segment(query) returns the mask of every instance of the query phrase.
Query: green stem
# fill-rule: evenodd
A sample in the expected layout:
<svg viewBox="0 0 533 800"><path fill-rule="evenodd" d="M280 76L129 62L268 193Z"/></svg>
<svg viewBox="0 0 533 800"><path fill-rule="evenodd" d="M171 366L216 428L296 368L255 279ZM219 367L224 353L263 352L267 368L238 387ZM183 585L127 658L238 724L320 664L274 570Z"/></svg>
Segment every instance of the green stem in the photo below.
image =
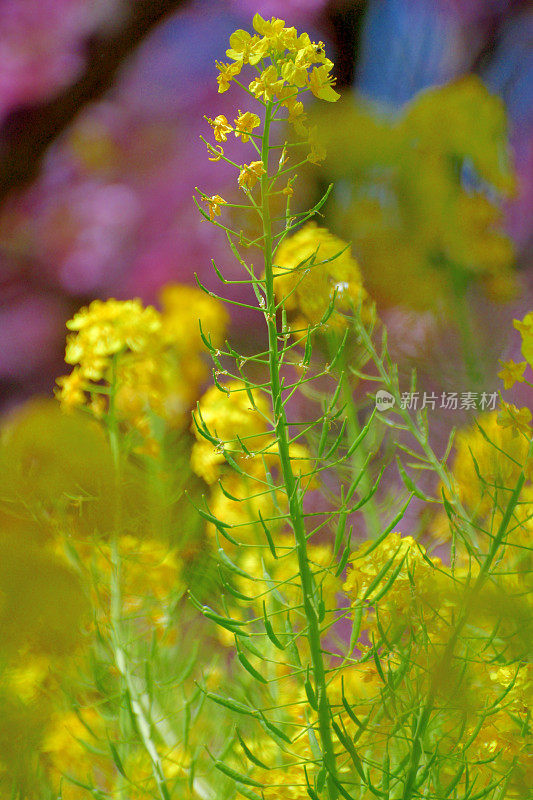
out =
<svg viewBox="0 0 533 800"><path fill-rule="evenodd" d="M349 439L349 444L356 441L361 431L353 399L352 390L347 376L346 363L346 356L344 348L338 363L339 367L342 399L345 405L345 411L347 422L347 431ZM382 529L380 517L373 497L371 497L361 509L367 529L368 538L378 537ZM364 460L364 456L358 447L351 456L350 461L353 477L357 476L361 471ZM357 495L361 498L365 497L370 491L372 483L366 471L359 481L360 490ZM336 353L340 342L328 338L328 342L331 359Z"/></svg>
<svg viewBox="0 0 533 800"><path fill-rule="evenodd" d="M121 679L121 688L128 696L129 702L142 743L149 756L161 800L169 800L170 796L159 755L151 736L151 724L144 711L140 695L137 689L135 680L129 669L128 655L123 645L122 624L122 603L121 578L122 574L119 543L122 526L122 464L118 420L116 412L116 397L118 382L118 354L113 358L109 397L109 405L107 421L110 445L114 464L115 487L114 524L110 539L111 561L110 602L110 621L111 625L110 640L114 660ZM124 778L121 774L118 779L118 796L123 796L128 786ZM128 737L124 735L125 728L122 707L119 718L121 740L127 741Z"/></svg>
<svg viewBox="0 0 533 800"><path fill-rule="evenodd" d="M270 381L274 414L275 430L283 479L289 503L289 513L295 538L303 600L303 606L307 622L307 634L315 682L320 740L324 765L326 769L329 800L338 800L338 791L335 785L337 773L330 721L331 713L327 695L316 587L307 552L307 538L304 524L301 493L293 472L289 451L289 433L281 386L274 288L274 280L272 258L272 230L269 205L268 176L269 140L272 104L268 103L266 110L261 152L265 172L261 179L261 197L263 224L266 304L265 317L268 329Z"/></svg>
<svg viewBox="0 0 533 800"><path fill-rule="evenodd" d="M466 370L467 377L472 381L472 391L478 390L481 386L483 376L480 367L480 348L476 338L475 326L472 319L474 311L468 305L466 296L467 288L464 278L458 271L454 264L450 264L452 293L453 299L453 310L460 336L461 351Z"/></svg>
<svg viewBox="0 0 533 800"><path fill-rule="evenodd" d="M471 549L468 545L467 535L479 551L475 526L470 522L470 516L457 494L451 477L445 465L437 457L428 440L427 432L420 427L413 419L407 408L403 408L401 404L401 396L397 373L387 369L384 362L384 355L380 356L373 344L370 336L362 324L357 328L366 349L377 367L379 375L386 390L395 398L395 412L399 414L407 428L419 445L432 469L442 482L447 494L447 498L467 530L462 533L462 539L470 553Z"/></svg>
<svg viewBox="0 0 533 800"><path fill-rule="evenodd" d="M490 568L499 548L505 537L511 518L518 503L525 481L525 475L523 469L520 474L486 558L483 563L472 587L468 592L458 620L454 630L444 649L440 664L446 668L453 657L455 647L468 620L472 602L475 596L481 589L488 576ZM414 788L422 751L423 737L431 718L436 690L437 677L434 677L429 690L427 699L421 711L413 738L410 766L405 783L402 800L411 800L414 796ZM533 448L530 442L529 457ZM435 676L441 673L439 669L435 671Z"/></svg>
<svg viewBox="0 0 533 800"><path fill-rule="evenodd" d="M161 800L169 800L170 794L167 786L162 764L157 748L152 738L151 723L144 710L142 699L142 694L137 687L137 682L130 671L128 655L122 643L123 639L122 632L121 573L120 555L117 542L115 537L111 545L111 566L112 570L111 585L111 642L115 664L120 674L129 703L142 744L150 759L154 776Z"/></svg>

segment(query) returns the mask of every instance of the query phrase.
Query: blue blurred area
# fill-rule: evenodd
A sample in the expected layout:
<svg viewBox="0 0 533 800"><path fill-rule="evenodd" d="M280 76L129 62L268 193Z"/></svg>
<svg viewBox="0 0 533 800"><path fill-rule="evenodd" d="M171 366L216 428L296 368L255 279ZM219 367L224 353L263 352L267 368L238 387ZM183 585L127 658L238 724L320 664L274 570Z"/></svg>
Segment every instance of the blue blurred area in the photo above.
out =
<svg viewBox="0 0 533 800"><path fill-rule="evenodd" d="M533 127L533 11L521 14L505 23L502 27L499 40L489 64L482 74L489 87L501 95L505 102L511 119L518 123Z"/></svg>
<svg viewBox="0 0 533 800"><path fill-rule="evenodd" d="M458 46L457 28L449 16L442 13L434 2L423 0L374 0L369 3L364 25L356 78L357 89L370 99L389 106L397 107L403 105L419 91L430 86L447 82L458 74L457 52Z"/></svg>
<svg viewBox="0 0 533 800"><path fill-rule="evenodd" d="M201 102L202 95L213 87L216 75L215 60L227 61L225 54L230 34L238 27L242 27L244 20L230 11L225 0L197 0L162 24L146 41L129 66L136 79L128 89L128 98L131 103L136 104L145 112L150 105L160 113L163 107L171 113Z"/></svg>
<svg viewBox="0 0 533 800"><path fill-rule="evenodd" d="M533 11L530 5L514 0L370 0L363 22L354 89L360 95L381 107L382 112L394 113L399 110L419 92L430 87L442 85L471 72L476 72L491 90L504 100L509 120L509 132L518 183L518 194L507 210L507 227L519 249L525 254L530 246L532 233L531 212L533 197ZM490 187L483 183L466 161L461 172L464 187L491 195Z"/></svg>
<svg viewBox="0 0 533 800"><path fill-rule="evenodd" d="M470 2L460 3L453 0L370 0L364 22L355 85L360 94L387 107L397 108L409 101L416 93L431 86L444 84L471 70L478 54L487 51L480 74L490 87L505 99L511 120L531 125L533 117L533 12L523 11L509 17L516 4L495 0L482 3Z"/></svg>

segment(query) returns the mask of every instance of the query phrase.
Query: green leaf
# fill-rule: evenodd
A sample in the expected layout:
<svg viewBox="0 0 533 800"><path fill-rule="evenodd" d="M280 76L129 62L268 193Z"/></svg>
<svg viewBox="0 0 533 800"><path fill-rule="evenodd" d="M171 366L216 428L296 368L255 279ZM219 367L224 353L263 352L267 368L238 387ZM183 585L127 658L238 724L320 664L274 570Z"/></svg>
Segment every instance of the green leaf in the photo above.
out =
<svg viewBox="0 0 533 800"><path fill-rule="evenodd" d="M266 684L267 680L255 669L245 655L240 651L238 651L238 658L245 670L253 677L261 683Z"/></svg>
<svg viewBox="0 0 533 800"><path fill-rule="evenodd" d="M291 745L292 740L277 726L268 720L265 716L262 711L259 711L259 714L264 725L273 734L287 743Z"/></svg>
<svg viewBox="0 0 533 800"><path fill-rule="evenodd" d="M247 758L255 765L266 770L271 769L263 762L252 753L244 741L237 727L236 731L239 742Z"/></svg>
<svg viewBox="0 0 533 800"><path fill-rule="evenodd" d="M423 500L427 500L428 498L416 485L412 479L407 473L398 455L397 457L397 462L398 468L402 481L408 490L418 498Z"/></svg>
<svg viewBox="0 0 533 800"><path fill-rule="evenodd" d="M267 615L265 602L263 600L263 618L266 634L270 640L275 646L278 650L284 650L285 647L278 638L274 632L269 619L268 619Z"/></svg>
<svg viewBox="0 0 533 800"><path fill-rule="evenodd" d="M118 771L123 777L127 778L121 759L117 750L113 742L109 741L109 746L114 763Z"/></svg>
<svg viewBox="0 0 533 800"><path fill-rule="evenodd" d="M255 716L256 712L252 709L244 704L232 698L222 696L212 692L206 692L206 697L214 702L235 712L247 716Z"/></svg>
<svg viewBox="0 0 533 800"><path fill-rule="evenodd" d="M215 761L215 767L224 774L233 779L233 780L246 786L250 786L258 788L264 788L264 785L259 782L240 773L224 764L223 762Z"/></svg>
<svg viewBox="0 0 533 800"><path fill-rule="evenodd" d="M306 679L304 683L304 687L306 692L307 697L312 708L316 711L318 710L318 706L316 697L315 692L309 678L309 667L308 665Z"/></svg>

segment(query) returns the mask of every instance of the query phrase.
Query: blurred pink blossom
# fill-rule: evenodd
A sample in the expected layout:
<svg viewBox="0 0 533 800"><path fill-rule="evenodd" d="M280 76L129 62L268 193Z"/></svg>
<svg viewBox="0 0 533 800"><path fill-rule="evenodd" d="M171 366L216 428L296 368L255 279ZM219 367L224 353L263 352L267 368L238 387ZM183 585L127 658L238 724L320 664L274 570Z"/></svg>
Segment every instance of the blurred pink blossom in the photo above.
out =
<svg viewBox="0 0 533 800"><path fill-rule="evenodd" d="M0 120L15 106L30 104L42 100L76 79L84 63L83 42L93 32L111 19L116 10L120 0L22 0L2 0L0 7Z"/></svg>
<svg viewBox="0 0 533 800"><path fill-rule="evenodd" d="M47 294L28 292L18 292L15 296L4 296L0 311L0 380L29 380L45 366L53 362L63 337L62 328L65 315L68 311L65 301Z"/></svg>
<svg viewBox="0 0 533 800"><path fill-rule="evenodd" d="M237 13L250 15L250 20L255 13L259 13L265 18L269 18L273 16L285 19L289 25L295 24L293 21L293 16L297 15L299 19L307 19L315 17L327 4L327 0L230 0L230 5Z"/></svg>

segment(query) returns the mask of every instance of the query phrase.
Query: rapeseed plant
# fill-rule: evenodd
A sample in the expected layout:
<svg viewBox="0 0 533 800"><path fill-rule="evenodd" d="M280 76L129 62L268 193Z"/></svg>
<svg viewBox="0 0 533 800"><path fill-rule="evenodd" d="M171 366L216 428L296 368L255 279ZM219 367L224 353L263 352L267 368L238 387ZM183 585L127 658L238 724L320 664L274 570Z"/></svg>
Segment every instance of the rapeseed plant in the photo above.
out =
<svg viewBox="0 0 533 800"><path fill-rule="evenodd" d="M349 245L315 222L330 192L308 212L291 212L298 170L325 157L303 101L306 94L331 103L338 99L324 47L275 18L269 21L256 14L253 34L239 30L230 37L229 63L217 63L219 92L243 91L242 107L232 124L223 114L208 119L216 145L205 140L210 160L231 163L241 203L200 191L197 205L207 222L223 230L243 276L231 282L213 265L221 283L248 286L249 298L226 301L259 315L268 344L262 352L241 354L224 339L228 315L211 290L174 286L164 289L160 311L136 301L95 301L69 321L66 360L73 372L57 381L60 410L48 402L32 405L6 424L0 449L0 510L7 561L0 567L0 616L8 633L2 652L1 790L8 797L191 800L371 800L467 800L525 798L532 778L527 756L530 638L531 412L506 404L458 432L438 456L431 444L427 410L413 411L403 404L398 369L388 353L387 338ZM503 364L505 389L522 380L533 359L533 315L515 324L522 334L524 362ZM415 497L429 513L420 532L403 532L405 512ZM31 572L39 571L38 591L17 603L14 577L29 587ZM389 495L380 482L395 458L400 482ZM232 133L247 154L233 162L224 151ZM245 210L259 227L232 228L233 213ZM425 102L409 123L426 129ZM377 391L361 400L360 381L373 381ZM213 360L213 384L207 387L206 352ZM381 392L390 400L384 409L375 402ZM280 140L287 125L296 139ZM429 486L414 475L431 474ZM12 742L23 742L14 756Z"/></svg>

